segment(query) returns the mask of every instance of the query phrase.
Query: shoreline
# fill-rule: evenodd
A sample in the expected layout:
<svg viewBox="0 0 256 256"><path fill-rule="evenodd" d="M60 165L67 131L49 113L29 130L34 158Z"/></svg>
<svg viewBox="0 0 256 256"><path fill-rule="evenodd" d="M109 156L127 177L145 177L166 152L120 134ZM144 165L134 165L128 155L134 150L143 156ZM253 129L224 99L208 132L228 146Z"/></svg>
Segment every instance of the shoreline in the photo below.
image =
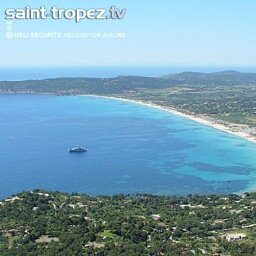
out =
<svg viewBox="0 0 256 256"><path fill-rule="evenodd" d="M201 124L218 130L224 132L228 133L246 140L252 143L256 144L256 139L253 135L240 131L234 131L235 127L230 127L226 125L220 123L219 124L217 120L211 119L213 120L208 120L201 116L196 116L192 114L187 114L170 107L161 106L157 104L154 103L141 100L136 100L128 99L120 97L109 96L91 95L81 95L79 96L88 97L98 97L108 99L117 100L130 103L137 104L153 108L167 112L190 120Z"/></svg>
<svg viewBox="0 0 256 256"><path fill-rule="evenodd" d="M209 117L206 119L208 117L204 117L191 114L184 113L180 111L179 111L172 107L162 106L152 102L140 100L136 100L124 98L122 97L108 96L92 94L78 94L76 95L67 95L70 96L74 96L74 97L78 96L87 97L96 97L108 99L117 100L130 103L137 104L153 108L170 113L171 114L185 118L200 124L203 125L207 126L220 131L225 132L245 140L251 143L252 143L256 144L256 136L254 136L250 134L240 130L236 130L239 126L238 124L226 123L225 124L218 122L218 120L217 119L213 119ZM43 94L55 96L67 96L65 95L57 95L53 93L37 93L39 94ZM26 94L35 94L33 93L23 93ZM241 127L243 125L240 125L240 129ZM14 93L12 94L16 94L18 93ZM11 93L6 93L9 94Z"/></svg>

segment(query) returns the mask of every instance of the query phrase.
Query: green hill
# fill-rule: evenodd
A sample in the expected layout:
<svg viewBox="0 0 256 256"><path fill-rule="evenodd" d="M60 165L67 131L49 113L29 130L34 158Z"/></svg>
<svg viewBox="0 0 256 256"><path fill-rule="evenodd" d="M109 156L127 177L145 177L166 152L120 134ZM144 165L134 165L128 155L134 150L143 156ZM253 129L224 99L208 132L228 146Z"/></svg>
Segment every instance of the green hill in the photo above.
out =
<svg viewBox="0 0 256 256"><path fill-rule="evenodd" d="M22 193L0 202L0 255L61 255L65 256L82 255L174 255L244 255L251 256L256 254L256 193L248 193L240 196L236 195L220 196L219 195L178 197L174 196L132 195L99 196L93 197L77 194L55 193L37 190L32 192Z"/></svg>
<svg viewBox="0 0 256 256"><path fill-rule="evenodd" d="M104 94L119 93L143 88L152 89L160 89L174 87L172 86L187 85L207 86L214 85L227 85L231 86L236 85L249 85L253 84L256 85L256 73L241 73L233 71L223 71L225 72L211 73L207 73L185 72L177 74L173 74L161 77L150 77L128 76L121 76L113 78L62 78L38 80L16 81L0 81L0 92L3 93L12 92L43 93L84 94L82 93Z"/></svg>

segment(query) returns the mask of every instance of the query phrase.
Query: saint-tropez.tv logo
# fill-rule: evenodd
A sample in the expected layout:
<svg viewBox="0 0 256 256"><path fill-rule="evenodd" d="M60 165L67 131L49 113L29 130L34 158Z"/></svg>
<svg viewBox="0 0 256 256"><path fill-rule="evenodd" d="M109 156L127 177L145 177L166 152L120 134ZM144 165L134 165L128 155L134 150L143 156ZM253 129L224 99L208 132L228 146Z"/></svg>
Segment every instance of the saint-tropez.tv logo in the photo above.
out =
<svg viewBox="0 0 256 256"><path fill-rule="evenodd" d="M85 19L92 20L120 20L124 19L127 12L127 9L124 8L122 9L112 6L108 9L103 8L99 8L81 9L83 8L75 9L70 9L58 8L57 6L53 6L48 10L44 5L39 8L31 8L29 5L24 8L10 8L5 10L5 19L10 20L43 20L48 19L59 20L64 19L69 20L73 20L78 23Z"/></svg>

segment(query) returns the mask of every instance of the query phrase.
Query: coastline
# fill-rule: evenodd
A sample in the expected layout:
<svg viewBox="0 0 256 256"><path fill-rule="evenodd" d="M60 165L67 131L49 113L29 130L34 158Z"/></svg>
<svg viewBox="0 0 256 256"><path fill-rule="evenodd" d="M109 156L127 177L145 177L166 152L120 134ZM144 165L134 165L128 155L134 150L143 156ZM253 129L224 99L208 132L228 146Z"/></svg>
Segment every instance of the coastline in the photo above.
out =
<svg viewBox="0 0 256 256"><path fill-rule="evenodd" d="M79 96L88 97L99 97L108 99L117 100L130 103L137 104L157 109L173 114L177 116L183 117L193 121L212 128L228 133L246 140L252 143L256 144L256 138L252 135L242 131L237 130L236 131L234 126L230 126L222 124L223 123L218 123L218 120L210 119L209 120L201 116L197 116L192 114L187 114L179 111L174 108L170 107L161 106L157 104L150 102L139 100L125 99L127 98L109 96L89 95L81 95Z"/></svg>

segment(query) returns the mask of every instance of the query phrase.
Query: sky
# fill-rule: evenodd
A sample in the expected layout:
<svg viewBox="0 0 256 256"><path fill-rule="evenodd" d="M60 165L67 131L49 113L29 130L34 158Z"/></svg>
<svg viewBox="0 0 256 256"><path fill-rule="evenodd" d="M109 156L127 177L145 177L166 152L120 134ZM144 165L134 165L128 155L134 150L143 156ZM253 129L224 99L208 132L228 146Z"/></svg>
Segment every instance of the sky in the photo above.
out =
<svg viewBox="0 0 256 256"><path fill-rule="evenodd" d="M252 0L163 0L60 0L51 1L47 0L42 1L26 0L9 0L0 2L0 67L79 67L86 66L90 67L117 66L191 66L256 67L256 1ZM125 39L67 39L63 38L57 39L6 39L6 33L8 29L4 11L8 8L23 8L27 6L37 8L41 6L42 2L47 9L55 5L60 8L108 8L113 5L120 8L126 8L127 12L124 20L113 21L107 20L86 20L76 23L72 20L13 20L11 26L11 30L14 34L18 32L27 33L33 32L88 33L125 33Z"/></svg>

